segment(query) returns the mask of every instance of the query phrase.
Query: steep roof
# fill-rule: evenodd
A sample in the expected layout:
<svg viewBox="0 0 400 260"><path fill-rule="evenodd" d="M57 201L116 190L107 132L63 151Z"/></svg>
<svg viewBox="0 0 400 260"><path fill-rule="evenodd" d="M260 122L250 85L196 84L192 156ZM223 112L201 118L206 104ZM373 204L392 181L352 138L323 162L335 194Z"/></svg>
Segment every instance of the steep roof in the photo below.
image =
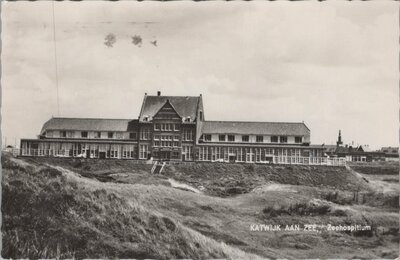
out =
<svg viewBox="0 0 400 260"><path fill-rule="evenodd" d="M141 122L146 115L152 121L153 116L158 112L165 103L169 100L169 101L179 115L184 118L190 117L192 120L196 117L200 96L151 96L145 95L143 102L141 111L139 117L139 119Z"/></svg>
<svg viewBox="0 0 400 260"><path fill-rule="evenodd" d="M338 146L340 147L337 147L335 152L338 153L370 153L370 151L364 151L362 147L361 146L357 146L351 147L353 146L344 147Z"/></svg>
<svg viewBox="0 0 400 260"><path fill-rule="evenodd" d="M382 147L380 151L381 152L383 152L389 154L398 154L399 152L399 148L397 147Z"/></svg>
<svg viewBox="0 0 400 260"><path fill-rule="evenodd" d="M204 121L202 131L202 133L213 134L229 134L227 133L236 134L277 135L309 135L310 131L304 123L273 122L254 122L232 121Z"/></svg>
<svg viewBox="0 0 400 260"><path fill-rule="evenodd" d="M69 118L53 117L46 122L43 126L41 132L42 133L47 130L70 130L93 131L129 131L134 129L136 124L137 124L138 120L124 119L111 119L89 118Z"/></svg>
<svg viewBox="0 0 400 260"><path fill-rule="evenodd" d="M323 144L321 145L317 145L320 146L326 151L324 152L332 153L336 151L337 146L335 145L327 145ZM310 147L314 146L315 145L310 145Z"/></svg>

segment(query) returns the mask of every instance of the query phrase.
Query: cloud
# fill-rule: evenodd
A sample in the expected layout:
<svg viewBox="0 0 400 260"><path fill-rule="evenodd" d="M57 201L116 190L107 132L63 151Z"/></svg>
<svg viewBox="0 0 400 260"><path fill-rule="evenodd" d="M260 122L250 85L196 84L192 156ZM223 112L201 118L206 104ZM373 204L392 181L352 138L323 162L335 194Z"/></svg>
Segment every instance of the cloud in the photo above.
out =
<svg viewBox="0 0 400 260"><path fill-rule="evenodd" d="M203 95L207 118L222 120L306 121L312 130L312 142L327 143L336 138L337 129L341 128L353 139L373 145L395 145L398 135L392 124L398 120L397 106L398 92L398 18L393 3L360 5L355 3L271 2L214 2L200 3L184 2L163 4L155 2L55 2L57 51L61 115L96 117L137 118L144 92L151 93L161 90L166 95ZM47 116L56 113L53 27L50 2L6 2L3 14L3 78L3 128L6 135L20 137L36 135ZM115 35L117 41L110 48L103 44L108 34ZM143 43L140 49L131 42L134 35L140 35ZM157 48L148 42L157 40Z"/></svg>

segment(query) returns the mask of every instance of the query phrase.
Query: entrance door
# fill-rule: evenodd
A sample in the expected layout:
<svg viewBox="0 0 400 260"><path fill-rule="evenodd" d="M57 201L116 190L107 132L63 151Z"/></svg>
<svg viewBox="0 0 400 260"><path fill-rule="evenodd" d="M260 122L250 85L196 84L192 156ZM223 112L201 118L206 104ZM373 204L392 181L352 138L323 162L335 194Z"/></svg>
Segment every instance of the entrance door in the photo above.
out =
<svg viewBox="0 0 400 260"><path fill-rule="evenodd" d="M105 159L106 157L106 152L99 152L99 158L101 159Z"/></svg>
<svg viewBox="0 0 400 260"><path fill-rule="evenodd" d="M164 161L169 161L170 159L170 153L172 152L168 151L161 151L160 154L160 159Z"/></svg>

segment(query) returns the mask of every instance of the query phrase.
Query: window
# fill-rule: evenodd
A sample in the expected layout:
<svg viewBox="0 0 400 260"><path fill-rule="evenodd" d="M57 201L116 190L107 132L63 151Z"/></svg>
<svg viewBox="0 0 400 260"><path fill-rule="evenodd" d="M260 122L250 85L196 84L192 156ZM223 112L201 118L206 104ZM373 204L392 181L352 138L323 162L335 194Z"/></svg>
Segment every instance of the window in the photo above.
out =
<svg viewBox="0 0 400 260"><path fill-rule="evenodd" d="M119 146L117 145L111 145L110 150L110 158L119 158L118 154L119 152Z"/></svg>
<svg viewBox="0 0 400 260"><path fill-rule="evenodd" d="M82 131L81 134L82 139L83 138L87 138L88 136L88 132L86 131Z"/></svg>
<svg viewBox="0 0 400 260"><path fill-rule="evenodd" d="M263 142L263 136L256 136L256 142L261 143Z"/></svg>
<svg viewBox="0 0 400 260"><path fill-rule="evenodd" d="M278 141L278 136L271 136L271 142L273 143L277 143Z"/></svg>
<svg viewBox="0 0 400 260"><path fill-rule="evenodd" d="M249 142L249 136L247 135L243 135L242 138L242 142Z"/></svg>
<svg viewBox="0 0 400 260"><path fill-rule="evenodd" d="M180 156L179 152L174 151L172 154L172 158L175 159L179 159L179 154Z"/></svg>
<svg viewBox="0 0 400 260"><path fill-rule="evenodd" d="M150 138L150 129L148 128L144 128L140 130L140 139L143 140L149 140Z"/></svg>
<svg viewBox="0 0 400 260"><path fill-rule="evenodd" d="M114 132L108 132L108 138L113 138L114 136Z"/></svg>
<svg viewBox="0 0 400 260"><path fill-rule="evenodd" d="M137 139L137 133L135 132L130 132L129 135L129 139Z"/></svg>
<svg viewBox="0 0 400 260"><path fill-rule="evenodd" d="M192 155L192 146L182 146L182 155L184 155L184 160L188 160L189 161L193 160Z"/></svg>
<svg viewBox="0 0 400 260"><path fill-rule="evenodd" d="M101 138L101 132L95 132L95 138Z"/></svg>
<svg viewBox="0 0 400 260"><path fill-rule="evenodd" d="M142 144L141 143L139 150L139 159L147 159L148 145Z"/></svg>
<svg viewBox="0 0 400 260"><path fill-rule="evenodd" d="M123 139L123 133L119 132L116 133L116 138L119 139Z"/></svg>
<svg viewBox="0 0 400 260"><path fill-rule="evenodd" d="M192 129L183 129L183 135L182 133L183 141L192 141L193 139L193 133Z"/></svg>
<svg viewBox="0 0 400 260"><path fill-rule="evenodd" d="M135 146L133 145L124 145L122 148L122 158L134 158L135 156Z"/></svg>
<svg viewBox="0 0 400 260"><path fill-rule="evenodd" d="M165 123L161 123L160 125L160 129L163 131L173 131L174 124L173 126L173 124Z"/></svg>
<svg viewBox="0 0 400 260"><path fill-rule="evenodd" d="M200 111L200 119L202 122L203 118L203 113L204 112Z"/></svg>
<svg viewBox="0 0 400 260"><path fill-rule="evenodd" d="M210 134L206 134L202 137L204 137L204 141L209 142L211 141L211 135Z"/></svg>
<svg viewBox="0 0 400 260"><path fill-rule="evenodd" d="M174 141L172 140L176 138L175 136L165 135L158 135L154 136L154 145L157 146L166 147L170 147L174 146L177 147L179 146L179 142L178 141ZM160 140L162 141L159 141Z"/></svg>
<svg viewBox="0 0 400 260"><path fill-rule="evenodd" d="M180 125L178 124L174 124L174 131L179 131L180 129Z"/></svg>
<svg viewBox="0 0 400 260"><path fill-rule="evenodd" d="M296 136L295 139L295 143L302 143L302 137L300 136Z"/></svg>
<svg viewBox="0 0 400 260"><path fill-rule="evenodd" d="M53 132L51 131L47 131L46 133L46 137L53 137Z"/></svg>
<svg viewBox="0 0 400 260"><path fill-rule="evenodd" d="M228 135L228 141L230 142L234 142L235 140L235 136L233 135Z"/></svg>
<svg viewBox="0 0 400 260"><path fill-rule="evenodd" d="M67 132L65 131L61 131L60 134L60 136L64 138L67 137Z"/></svg>
<svg viewBox="0 0 400 260"><path fill-rule="evenodd" d="M280 143L287 143L287 136L280 136Z"/></svg>
<svg viewBox="0 0 400 260"><path fill-rule="evenodd" d="M159 131L160 129L160 124L158 123L154 125L154 130Z"/></svg>
<svg viewBox="0 0 400 260"><path fill-rule="evenodd" d="M225 135L219 135L219 141L225 141Z"/></svg>

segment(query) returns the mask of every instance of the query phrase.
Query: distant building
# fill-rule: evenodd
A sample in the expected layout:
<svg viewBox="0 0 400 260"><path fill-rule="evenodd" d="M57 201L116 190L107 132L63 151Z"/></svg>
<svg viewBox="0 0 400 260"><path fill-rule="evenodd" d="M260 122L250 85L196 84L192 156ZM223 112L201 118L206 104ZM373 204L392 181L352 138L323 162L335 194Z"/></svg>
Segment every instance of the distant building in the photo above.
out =
<svg viewBox="0 0 400 260"><path fill-rule="evenodd" d="M382 147L380 150L380 152L384 153L386 161L399 161L399 148L397 147Z"/></svg>
<svg viewBox="0 0 400 260"><path fill-rule="evenodd" d="M212 161L235 162L264 163L307 164L328 164L323 152L324 148L320 146L310 146L310 130L304 123L252 122L228 121L209 121L205 120L202 96L162 96L159 91L155 97L145 94L138 119L102 119L80 118L63 118L53 117L44 124L40 132L39 139L21 139L21 156L45 156L112 159L129 159L146 160L150 159L168 161Z"/></svg>
<svg viewBox="0 0 400 260"><path fill-rule="evenodd" d="M374 151L376 152L371 151L368 145L364 145L356 146L347 145L343 146L343 143L341 134L341 130L339 130L338 138L336 146L332 145L328 145L324 146L324 153L331 158L345 158L346 161L351 162L362 162L381 161L385 161L385 154L380 151Z"/></svg>

